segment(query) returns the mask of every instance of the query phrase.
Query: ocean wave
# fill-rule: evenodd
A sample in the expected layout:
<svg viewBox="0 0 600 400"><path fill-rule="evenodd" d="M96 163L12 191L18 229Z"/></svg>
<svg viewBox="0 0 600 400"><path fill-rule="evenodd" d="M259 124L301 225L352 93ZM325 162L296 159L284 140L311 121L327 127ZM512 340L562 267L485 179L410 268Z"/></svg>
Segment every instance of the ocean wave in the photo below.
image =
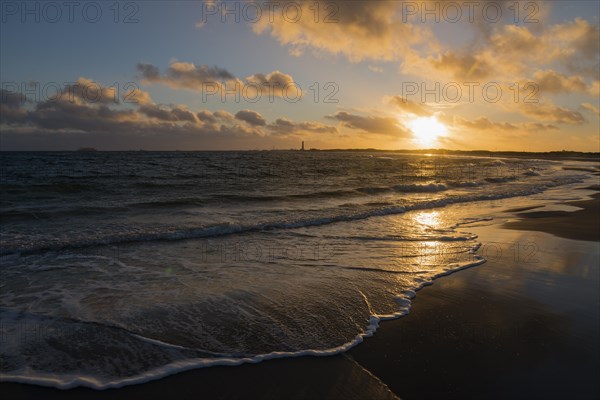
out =
<svg viewBox="0 0 600 400"><path fill-rule="evenodd" d="M490 183L499 183L512 182L517 180L517 177L515 176L502 176L500 177L491 177L485 178L485 182L486 181Z"/></svg>
<svg viewBox="0 0 600 400"><path fill-rule="evenodd" d="M418 282L411 288L394 297L397 307L396 311L388 314L378 314L373 312L367 296L359 290L370 312L367 325L351 340L334 347L319 349L308 348L296 351L278 351L246 356L239 356L214 353L214 357L181 358L130 376L122 377L95 375L78 373L53 373L36 371L28 366L0 373L0 382L15 382L62 389L71 389L77 387L85 387L99 390L114 389L132 385L145 383L179 373L195 369L217 366L236 366L244 364L253 364L272 359L311 356L323 357L344 353L375 334L381 321L396 319L409 314L414 297L419 290L432 284L435 279L458 271L485 263L485 259L475 254L474 259L469 262L450 264L444 271L434 275L429 279ZM118 349L128 344L137 347L145 346L149 350L163 349L165 356L180 356L195 352L206 353L206 350L185 347L142 336L118 327L106 326L92 322L72 320L75 325L82 326L91 324L93 331L105 341L117 340L120 344L112 347ZM17 321L23 323L24 319L22 313L2 311L2 320L5 327L9 329L11 324ZM49 317L31 315L40 329L40 321L50 320ZM119 332L122 336L104 335L102 328ZM474 254L479 246L474 246L469 253ZM44 329L48 337L53 329ZM3 352L10 351L9 346L4 348ZM71 331L75 332L83 330L79 328ZM111 353L112 358L119 355Z"/></svg>
<svg viewBox="0 0 600 400"><path fill-rule="evenodd" d="M482 183L481 182L473 181L463 181L459 182L456 182L451 184L452 187L460 187L464 188L469 187L476 187L481 186Z"/></svg>
<svg viewBox="0 0 600 400"><path fill-rule="evenodd" d="M398 192L435 192L444 191L448 189L448 185L441 183L429 183L425 184L413 184L397 185L392 188Z"/></svg>
<svg viewBox="0 0 600 400"><path fill-rule="evenodd" d="M528 176L540 176L541 174L537 171L532 168L530 168L524 172L523 175Z"/></svg>
<svg viewBox="0 0 600 400"><path fill-rule="evenodd" d="M515 191L498 193L484 193L450 196L434 200L426 200L403 206L390 206L368 210L303 219L262 222L251 224L235 224L229 223L165 231L154 231L140 234L137 230L130 234L110 235L89 240L74 241L67 243L54 243L47 245L36 245L13 248L5 247L0 248L0 255L13 254L17 253L24 254L45 251L54 251L69 248L75 248L101 245L150 241L168 241L220 236L248 232L283 229L292 229L313 226L317 226L346 221L352 221L366 219L372 217L400 214L408 211L415 210L438 208L451 204L525 196L543 192L548 188L581 181L581 178L572 178L552 182Z"/></svg>

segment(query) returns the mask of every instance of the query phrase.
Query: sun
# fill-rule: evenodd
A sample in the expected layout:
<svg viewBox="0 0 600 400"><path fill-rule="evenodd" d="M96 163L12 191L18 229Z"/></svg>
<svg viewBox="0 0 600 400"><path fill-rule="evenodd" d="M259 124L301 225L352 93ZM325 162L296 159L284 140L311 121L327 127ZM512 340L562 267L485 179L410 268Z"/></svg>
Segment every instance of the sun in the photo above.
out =
<svg viewBox="0 0 600 400"><path fill-rule="evenodd" d="M409 127L413 134L416 141L423 146L430 146L436 143L438 138L447 135L447 129L443 124L439 122L435 116L423 117L415 119L409 123Z"/></svg>

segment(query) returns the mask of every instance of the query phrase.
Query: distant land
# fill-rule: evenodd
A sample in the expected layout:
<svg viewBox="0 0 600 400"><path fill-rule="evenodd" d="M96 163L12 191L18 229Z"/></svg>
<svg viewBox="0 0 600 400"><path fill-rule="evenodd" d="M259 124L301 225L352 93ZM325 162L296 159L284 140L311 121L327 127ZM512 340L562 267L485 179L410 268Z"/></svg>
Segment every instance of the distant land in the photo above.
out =
<svg viewBox="0 0 600 400"><path fill-rule="evenodd" d="M377 149L373 148L343 149L320 149L313 148L303 151L303 153L314 152L354 152L377 153L411 154L430 155L443 155L464 156L487 157L522 158L532 158L556 160L564 160L593 161L600 162L600 152L584 152L563 150L561 151L539 152L501 151L477 150L450 150L446 149L394 150ZM300 153L300 149L275 149L253 150L146 150L142 149L134 150L111 150L107 151L89 147L83 147L76 150L52 151L8 151L2 150L1 152L154 152L158 153L171 152L257 152L261 151L270 152L287 152L291 151Z"/></svg>
<svg viewBox="0 0 600 400"><path fill-rule="evenodd" d="M503 151L475 150L458 150L436 149L406 150L382 150L369 148L367 149L348 149L326 150L318 150L321 151L343 151L366 152L380 152L406 154L421 154L470 156L489 157L533 158L563 160L596 161L600 161L600 152L584 152L561 150L563 151L537 152Z"/></svg>

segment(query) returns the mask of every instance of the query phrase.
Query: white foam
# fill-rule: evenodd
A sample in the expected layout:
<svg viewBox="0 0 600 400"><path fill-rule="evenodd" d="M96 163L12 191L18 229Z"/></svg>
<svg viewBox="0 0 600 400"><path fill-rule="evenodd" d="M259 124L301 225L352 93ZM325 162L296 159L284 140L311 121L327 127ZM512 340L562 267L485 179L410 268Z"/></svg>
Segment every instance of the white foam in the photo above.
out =
<svg viewBox="0 0 600 400"><path fill-rule="evenodd" d="M531 168L530 168L524 172L523 175L528 176L540 176L541 174L535 170Z"/></svg>
<svg viewBox="0 0 600 400"><path fill-rule="evenodd" d="M167 241L217 236L239 233L273 229L285 229L323 225L336 222L365 219L370 217L404 213L410 210L442 207L451 204L525 196L539 193L553 187L580 182L587 177L583 175L576 176L559 176L548 182L519 190L496 193L477 193L466 195L447 197L431 201L423 201L410 205L388 207L350 214L338 214L325 217L301 219L294 221L274 221L243 225L233 223L182 229L171 231L139 233L135 232L130 235L109 236L71 243L58 244L42 247L38 245L20 249L4 248L0 249L0 256L17 253L21 254L46 250L61 250L65 248L78 247L145 241L163 240ZM445 184L429 183L427 184L397 185L399 191L428 192L444 191L448 188ZM496 183L514 181L516 177L486 178Z"/></svg>
<svg viewBox="0 0 600 400"><path fill-rule="evenodd" d="M321 350L309 349L292 352L281 352L277 351L250 357L243 357L195 358L175 361L163 366L137 375L119 379L105 380L91 376L81 376L74 374L60 374L43 373L26 368L8 373L0 374L0 382L15 382L64 389L69 389L77 387L85 387L100 390L113 389L136 384L140 384L159 379L182 372L190 370L215 366L236 366L247 363L257 363L271 359L310 356L329 356L342 353L363 342L365 338L373 336L378 328L381 321L399 318L409 313L411 306L411 301L419 290L433 283L433 279L484 263L485 261L482 257L475 255L476 261L461 265L457 264L451 264L452 269L438 273L430 280L423 281L412 290L405 290L402 295L395 298L399 310L389 314L377 314L373 313L367 297L361 292L371 312L369 323L362 333L358 334L353 340L336 347ZM175 345L137 335L131 335L143 341L169 348L185 349L185 347ZM473 255L479 245L476 245L471 251ZM9 312L9 316L14 317Z"/></svg>

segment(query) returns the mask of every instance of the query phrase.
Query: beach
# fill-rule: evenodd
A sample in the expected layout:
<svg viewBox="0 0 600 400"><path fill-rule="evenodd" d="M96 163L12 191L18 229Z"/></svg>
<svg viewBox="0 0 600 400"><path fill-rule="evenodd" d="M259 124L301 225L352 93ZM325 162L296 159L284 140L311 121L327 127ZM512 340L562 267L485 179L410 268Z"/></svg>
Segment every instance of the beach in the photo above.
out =
<svg viewBox="0 0 600 400"><path fill-rule="evenodd" d="M502 226L469 227L483 243L536 244L535 252L529 249L516 256L509 246L499 246L506 254L483 265L436 280L433 286L419 292L409 315L399 320L384 323L374 340L368 341L349 352L358 362L377 376L402 398L410 399L429 398L483 399L557 398L597 399L600 389L597 382L600 356L597 340L599 329L598 259L599 199L597 192L590 201L571 202L584 209L566 214L557 212L543 216L530 216L513 218Z"/></svg>
<svg viewBox="0 0 600 400"><path fill-rule="evenodd" d="M3 1L0 10L0 324L0 393L11 399L212 399L373 400L600 399L600 18L598 0L495 2L332 0L265 2L234 0L166 1L108 2Z"/></svg>
<svg viewBox="0 0 600 400"><path fill-rule="evenodd" d="M493 203L493 220L480 220L460 229L476 233L487 263L439 278L418 292L408 315L401 318L382 322L376 334L344 353L329 357L304 357L277 359L233 367L215 367L192 370L147 383L102 391L82 388L63 390L13 383L1 383L2 391L12 398L162 398L177 390L179 398L240 398L407 399L450 398L454 399L555 398L591 399L599 397L597 378L599 372L598 265L600 250L597 239L599 198L596 186L578 189L577 195L586 194L588 200L549 202L519 207L523 200L513 199L467 206L483 209ZM576 206L576 211L561 211ZM539 211L540 206L551 211Z"/></svg>

